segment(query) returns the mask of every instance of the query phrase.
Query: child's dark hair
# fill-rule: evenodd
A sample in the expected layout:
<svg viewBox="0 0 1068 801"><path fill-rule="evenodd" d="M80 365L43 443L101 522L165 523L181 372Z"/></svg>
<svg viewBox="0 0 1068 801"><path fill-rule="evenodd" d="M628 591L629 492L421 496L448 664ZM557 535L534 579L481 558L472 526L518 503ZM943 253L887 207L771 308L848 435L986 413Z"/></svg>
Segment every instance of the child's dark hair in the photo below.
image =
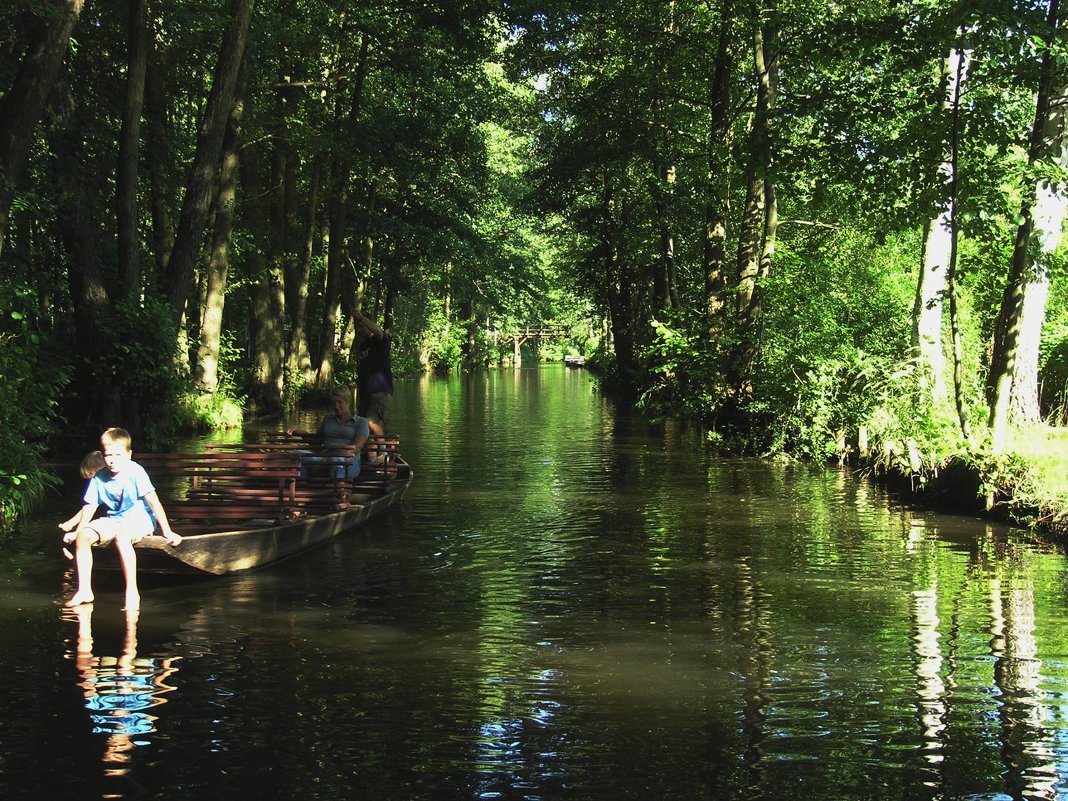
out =
<svg viewBox="0 0 1068 801"><path fill-rule="evenodd" d="M105 462L103 453L97 449L88 453L83 459L80 466L80 473L83 478L88 479L92 478L98 472L105 467Z"/></svg>

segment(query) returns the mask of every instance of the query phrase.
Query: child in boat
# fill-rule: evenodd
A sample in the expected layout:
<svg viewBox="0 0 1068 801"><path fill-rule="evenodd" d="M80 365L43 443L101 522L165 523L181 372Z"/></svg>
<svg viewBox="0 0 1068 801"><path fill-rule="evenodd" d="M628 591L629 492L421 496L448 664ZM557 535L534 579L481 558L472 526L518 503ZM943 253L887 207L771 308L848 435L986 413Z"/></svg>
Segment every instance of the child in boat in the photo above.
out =
<svg viewBox="0 0 1068 801"><path fill-rule="evenodd" d="M171 528L164 509L144 468L132 460L131 437L123 428L108 428L100 438L106 470L100 471L90 479L84 497L84 506L79 514L75 529L64 535L64 543L76 543L78 586L75 595L65 604L70 607L93 602L92 579L93 558L92 547L113 542L118 550L126 583L126 609L138 608L140 599L137 582L135 543L153 532L158 524L163 537L174 547L183 540ZM93 518L100 505L107 507L107 517Z"/></svg>
<svg viewBox="0 0 1068 801"><path fill-rule="evenodd" d="M80 474L84 479L89 480L105 467L105 463L103 453L97 449L86 454L81 463L79 470ZM81 508L72 517L58 525L59 529L65 533L69 533L75 529L82 515ZM74 559L73 553L64 545L61 552L69 559Z"/></svg>
<svg viewBox="0 0 1068 801"><path fill-rule="evenodd" d="M83 459L80 466L79 471L82 478L88 480L94 477L99 471L105 467L105 463L103 453L97 449L88 453ZM59 524L59 527L64 533L73 531L77 525L82 513L80 508L71 518Z"/></svg>

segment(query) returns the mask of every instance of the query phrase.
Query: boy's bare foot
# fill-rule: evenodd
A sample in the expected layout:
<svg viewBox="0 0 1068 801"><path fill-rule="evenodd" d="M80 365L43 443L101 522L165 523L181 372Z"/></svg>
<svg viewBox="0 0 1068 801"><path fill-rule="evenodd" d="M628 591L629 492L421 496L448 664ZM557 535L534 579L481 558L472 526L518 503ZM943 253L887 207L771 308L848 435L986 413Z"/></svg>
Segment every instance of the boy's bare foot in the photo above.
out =
<svg viewBox="0 0 1068 801"><path fill-rule="evenodd" d="M175 546L179 545L183 539L180 535L172 531L168 534L163 536L170 545Z"/></svg>
<svg viewBox="0 0 1068 801"><path fill-rule="evenodd" d="M57 525L59 529L64 532L70 532L74 530L76 523L71 523L66 521Z"/></svg>
<svg viewBox="0 0 1068 801"><path fill-rule="evenodd" d="M126 595L125 604L123 608L124 611L132 612L139 609L140 601L140 597L138 593L128 593Z"/></svg>
<svg viewBox="0 0 1068 801"><path fill-rule="evenodd" d="M95 599L93 593L86 593L78 592L64 604L64 606L70 608L93 603Z"/></svg>
<svg viewBox="0 0 1068 801"><path fill-rule="evenodd" d="M73 542L77 539L77 535L75 531L71 530L64 535L62 539L64 543L69 543Z"/></svg>

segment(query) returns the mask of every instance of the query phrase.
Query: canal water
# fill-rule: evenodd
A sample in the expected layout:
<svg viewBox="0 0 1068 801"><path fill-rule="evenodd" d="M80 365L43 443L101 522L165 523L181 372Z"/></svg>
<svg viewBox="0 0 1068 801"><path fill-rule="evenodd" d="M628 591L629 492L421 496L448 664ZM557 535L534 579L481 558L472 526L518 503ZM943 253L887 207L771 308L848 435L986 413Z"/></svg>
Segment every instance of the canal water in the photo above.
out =
<svg viewBox="0 0 1068 801"><path fill-rule="evenodd" d="M0 559L0 797L7 799L713 799L1041 799L1068 796L1068 563L1064 554L1005 527L911 508L860 476L802 466L715 458L702 449L699 433L676 425L653 425L602 397L585 372L556 366L399 381L390 422L416 475L404 505L380 521L274 567L242 577L145 583L139 616L121 612L121 585L101 585L95 605L73 613L59 608L71 580L53 525L73 513L80 482L74 482ZM316 425L314 409L299 422Z"/></svg>

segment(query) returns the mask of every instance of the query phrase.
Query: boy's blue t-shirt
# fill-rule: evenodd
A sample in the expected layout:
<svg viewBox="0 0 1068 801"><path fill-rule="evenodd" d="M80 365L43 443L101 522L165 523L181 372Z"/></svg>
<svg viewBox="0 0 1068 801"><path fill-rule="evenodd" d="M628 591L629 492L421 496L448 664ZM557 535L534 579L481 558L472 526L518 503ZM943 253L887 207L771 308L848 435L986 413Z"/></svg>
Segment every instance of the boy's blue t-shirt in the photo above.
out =
<svg viewBox="0 0 1068 801"><path fill-rule="evenodd" d="M131 461L122 470L117 477L106 468L99 471L89 482L84 497L84 503L105 506L108 516L131 523L139 527L148 526L150 531L154 527L155 523L144 497L155 489L147 473L141 465Z"/></svg>

